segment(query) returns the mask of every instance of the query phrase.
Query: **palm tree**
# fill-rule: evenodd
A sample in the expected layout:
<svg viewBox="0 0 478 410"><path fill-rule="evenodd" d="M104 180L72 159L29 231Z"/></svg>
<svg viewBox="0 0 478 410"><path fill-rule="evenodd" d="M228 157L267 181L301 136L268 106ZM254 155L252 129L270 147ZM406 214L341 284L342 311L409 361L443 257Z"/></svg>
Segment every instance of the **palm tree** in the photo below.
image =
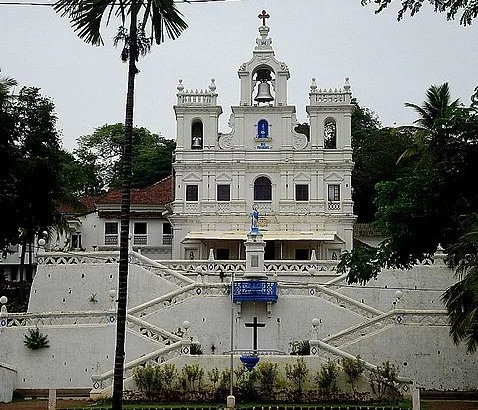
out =
<svg viewBox="0 0 478 410"><path fill-rule="evenodd" d="M414 121L415 126L409 127L404 127L414 132L414 142L398 159L397 163L406 158L418 156L419 158L418 166L422 165L430 159L429 147L439 144L441 132L441 128L443 121L451 116L454 109L458 107L459 103L459 98L451 102L450 90L447 82L439 86L432 85L426 92L426 99L421 106L411 103L405 103L405 106L414 109L420 117Z"/></svg>
<svg viewBox="0 0 478 410"><path fill-rule="evenodd" d="M135 76L138 72L136 65L140 54L147 53L153 40L158 44L164 42L165 34L171 39L175 39L188 27L182 18L182 14L177 10L173 0L58 0L53 6L55 11L61 15L69 18L75 32L87 43L94 45L103 45L101 34L102 19L106 17L106 26L113 16L121 21L121 26L115 41L124 41L124 46L120 57L128 63L128 72L126 106L125 113L125 135L123 151L121 222L118 297L117 326L112 409L122 409L123 382L127 291L128 263L128 250L132 171L132 143ZM150 36L148 40L145 33L148 26L150 30ZM129 18L129 31L124 27Z"/></svg>
<svg viewBox="0 0 478 410"><path fill-rule="evenodd" d="M1 106L8 95L10 88L11 88L17 85L17 84L16 80L10 77L4 77L0 75L0 107ZM1 74L2 69L0 67L0 74Z"/></svg>
<svg viewBox="0 0 478 410"><path fill-rule="evenodd" d="M471 218L471 224L467 227L466 232L455 244L451 245L448 249L447 263L449 267L455 270L456 274L461 276L461 280L446 290L442 297L442 301L444 302L447 309L450 326L450 333L456 345L465 340L467 349L470 353L474 353L478 347L478 214L472 214Z"/></svg>

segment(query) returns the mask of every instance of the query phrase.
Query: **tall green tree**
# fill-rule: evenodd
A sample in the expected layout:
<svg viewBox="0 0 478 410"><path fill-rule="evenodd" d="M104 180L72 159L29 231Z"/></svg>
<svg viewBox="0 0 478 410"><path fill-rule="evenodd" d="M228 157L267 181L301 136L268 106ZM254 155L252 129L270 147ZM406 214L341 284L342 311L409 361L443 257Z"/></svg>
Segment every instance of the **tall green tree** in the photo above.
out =
<svg viewBox="0 0 478 410"><path fill-rule="evenodd" d="M339 272L348 272L348 281L363 283L377 276L383 267L408 268L428 258L432 258L439 244L445 247L448 257L447 262L449 267L465 275L463 280L446 291L443 297L451 324L450 331L455 341L466 340L468 350L475 351L478 341L478 317L475 313L478 306L478 289L476 285L478 268L475 250L478 246L476 240L478 205L478 187L473 182L478 172L478 113L474 109L455 105L451 110L444 110L443 116L437 115L436 123L440 125L433 130L433 137L427 148L427 162L422 161L420 154L402 159L407 164L397 179L377 184L377 225L387 238L377 249L367 248L357 248L344 254L338 267Z"/></svg>
<svg viewBox="0 0 478 410"><path fill-rule="evenodd" d="M77 158L74 154L63 150L60 154L61 176L60 174L62 194L63 200L75 202L80 196L97 195L104 193L104 184L100 177L99 169L94 160L91 154L84 157Z"/></svg>
<svg viewBox="0 0 478 410"><path fill-rule="evenodd" d="M15 172L19 157L19 152L16 143L18 139L17 132L18 130L15 124L14 110L12 108L12 98L9 97L12 87L16 85L16 81L8 77L0 77L0 158L3 158L0 162L0 214L4 216L0 233L0 252L5 252L9 245L18 241L17 209L15 200L16 196L16 186L17 178Z"/></svg>
<svg viewBox="0 0 478 410"><path fill-rule="evenodd" d="M11 142L14 146L15 164L9 164L9 172L8 179L11 185L15 185L15 190L9 193L9 199L16 209L7 215L17 226L17 238L13 237L8 238L10 244L21 243L22 247L20 270L20 279L23 280L23 268L27 249L29 253L27 269L27 278L31 278L32 272L32 256L34 240L36 235L52 226L61 226L61 216L57 210L57 206L61 195L61 186L60 167L61 147L59 133L56 128L56 118L53 102L48 98L41 95L39 89L34 87L24 87L11 101L9 110L13 117L14 127ZM21 233L18 239L18 227Z"/></svg>
<svg viewBox="0 0 478 410"><path fill-rule="evenodd" d="M62 159L69 154L61 149L59 135L56 129L56 118L52 101L48 98L41 95L37 87L22 88L18 94L12 94L12 87L17 84L13 79L2 77L0 83L0 214L4 216L0 233L0 252L5 256L10 250L11 246L21 244L19 282L5 282L0 284L9 299L10 307L17 311L26 311L30 286L29 280L23 279L31 279L33 271L32 260L36 235L52 226L57 228L63 225L57 206L71 191L70 183L61 164L71 164L69 157ZM81 175L84 169L77 169L76 175ZM0 268L0 282L3 278L3 273ZM27 251L30 257L26 259Z"/></svg>
<svg viewBox="0 0 478 410"><path fill-rule="evenodd" d="M53 6L55 11L69 18L74 30L85 42L95 45L102 45L101 29L103 17L107 19L106 24L110 22L111 17L119 18L121 25L114 43L123 42L121 57L124 62L128 62L128 73L125 115L125 135L123 151L123 168L120 245L118 299L117 326L113 393L113 409L121 409L122 403L125 337L125 329L127 294L128 258L128 246L132 176L132 148L135 78L138 71L136 64L140 56L147 53L153 40L158 44L163 43L166 34L171 39L177 38L187 26L172 0L58 0ZM145 34L148 28L150 33L149 37ZM125 28L129 20L129 28Z"/></svg>
<svg viewBox="0 0 478 410"><path fill-rule="evenodd" d="M433 85L427 90L426 94L427 98L422 105L410 103L405 103L405 106L414 109L419 116L414 122L415 126L411 127L403 127L413 133L413 142L403 153L399 159L399 161L404 158L415 156L419 158L418 166L427 161L432 159L428 155L431 149L432 151L443 142L439 139L444 134L441 129L444 124L451 116L454 109L460 104L459 99L452 101L448 82L439 86Z"/></svg>
<svg viewBox="0 0 478 410"><path fill-rule="evenodd" d="M121 174L122 164L121 153L124 140L124 124L119 123L115 124L108 124L98 128L91 134L78 137L78 147L74 152L78 159L97 169L103 187L116 188L121 187ZM133 127L132 185L135 188L141 188L149 185L171 174L172 158L176 143L151 132L145 128Z"/></svg>
<svg viewBox="0 0 478 410"><path fill-rule="evenodd" d="M424 3L430 3L433 7L435 12L445 13L448 20L454 20L456 16L460 14L459 23L464 26L471 25L473 21L478 15L478 3L474 0L401 0L401 7L398 12L398 18L399 22L408 12L412 16L419 12ZM390 4L399 2L396 0L361 0L362 5L373 3L377 5L375 13L379 13L388 7Z"/></svg>
<svg viewBox="0 0 478 410"><path fill-rule="evenodd" d="M404 130L398 130L390 128L383 128L376 114L368 108L362 107L354 100L355 108L351 120L352 141L354 168L352 172L352 181L353 191L352 198L354 202L354 212L358 217L357 221L363 223L369 223L375 220L376 207L374 202L376 195L376 183L394 179L398 170L396 163L402 153L410 143L410 133Z"/></svg>

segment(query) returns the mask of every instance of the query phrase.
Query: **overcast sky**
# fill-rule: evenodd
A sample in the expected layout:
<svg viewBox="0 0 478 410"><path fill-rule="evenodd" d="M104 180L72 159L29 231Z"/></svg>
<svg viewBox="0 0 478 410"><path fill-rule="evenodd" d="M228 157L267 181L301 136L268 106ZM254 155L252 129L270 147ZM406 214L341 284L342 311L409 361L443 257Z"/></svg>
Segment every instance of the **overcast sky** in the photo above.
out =
<svg viewBox="0 0 478 410"><path fill-rule="evenodd" d="M413 111L404 107L404 102L422 103L428 86L449 81L453 96L468 105L474 88L478 83L478 21L470 27L462 27L455 21L447 22L444 15L434 13L427 3L418 15L396 22L396 7L375 16L373 6L362 7L359 0L241 0L227 2L216 2L178 5L189 27L180 38L152 48L152 52L140 61L136 85L135 110L135 125L145 127L168 138L175 138L174 110L178 79L182 79L186 88L207 88L212 77L216 79L218 100L224 111L221 117L220 131L228 132L227 122L231 106L239 103L239 82L237 71L240 65L250 59L261 22L257 17L264 8L270 15L268 22L276 58L289 66L291 77L289 81L289 104L296 106L298 121L305 122L310 80L315 76L319 87L342 87L345 77L349 77L353 94L361 104L375 111L385 126L409 124L417 117ZM74 34L67 19L56 15L50 7L0 5L0 65L3 74L16 78L20 86L37 86L54 101L65 148L70 150L75 147L77 138L105 124L124 121L127 65L121 63L119 56L120 50L113 47L111 39L118 24L114 23L104 32L105 46L96 47L85 44Z"/></svg>

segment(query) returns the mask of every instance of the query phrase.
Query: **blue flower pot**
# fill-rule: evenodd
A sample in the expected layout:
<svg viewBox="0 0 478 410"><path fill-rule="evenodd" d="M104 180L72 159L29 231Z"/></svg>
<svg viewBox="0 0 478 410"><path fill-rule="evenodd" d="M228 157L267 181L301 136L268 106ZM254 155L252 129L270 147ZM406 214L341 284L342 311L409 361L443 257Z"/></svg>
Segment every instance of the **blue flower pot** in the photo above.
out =
<svg viewBox="0 0 478 410"><path fill-rule="evenodd" d="M253 371L252 370L259 361L260 360L258 356L256 355L247 355L249 356L244 355L240 357L240 359L241 361L249 371Z"/></svg>

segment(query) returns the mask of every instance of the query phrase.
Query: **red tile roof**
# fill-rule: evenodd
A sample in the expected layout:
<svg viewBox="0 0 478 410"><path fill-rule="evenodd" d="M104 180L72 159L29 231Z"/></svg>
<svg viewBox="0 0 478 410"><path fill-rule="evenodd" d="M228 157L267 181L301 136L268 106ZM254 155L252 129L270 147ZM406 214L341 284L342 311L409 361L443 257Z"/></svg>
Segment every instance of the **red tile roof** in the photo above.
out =
<svg viewBox="0 0 478 410"><path fill-rule="evenodd" d="M131 195L131 205L166 205L174 200L174 185L172 175L147 187L138 189L133 189ZM79 204L62 203L57 207L58 211L65 215L75 215L86 214L95 211L97 204L116 204L120 205L122 200L121 195L121 189L116 189L110 191L105 194L96 196L85 196L78 199Z"/></svg>
<svg viewBox="0 0 478 410"><path fill-rule="evenodd" d="M63 202L56 208L60 213L64 215L73 215L84 214L92 212L95 210L95 202L99 196L85 196L74 200L70 202Z"/></svg>
<svg viewBox="0 0 478 410"><path fill-rule="evenodd" d="M131 195L131 205L164 205L172 202L174 198L173 189L173 180L172 175L147 187L138 189L133 189ZM110 191L96 200L94 204L121 204L122 199L121 196L121 189Z"/></svg>

